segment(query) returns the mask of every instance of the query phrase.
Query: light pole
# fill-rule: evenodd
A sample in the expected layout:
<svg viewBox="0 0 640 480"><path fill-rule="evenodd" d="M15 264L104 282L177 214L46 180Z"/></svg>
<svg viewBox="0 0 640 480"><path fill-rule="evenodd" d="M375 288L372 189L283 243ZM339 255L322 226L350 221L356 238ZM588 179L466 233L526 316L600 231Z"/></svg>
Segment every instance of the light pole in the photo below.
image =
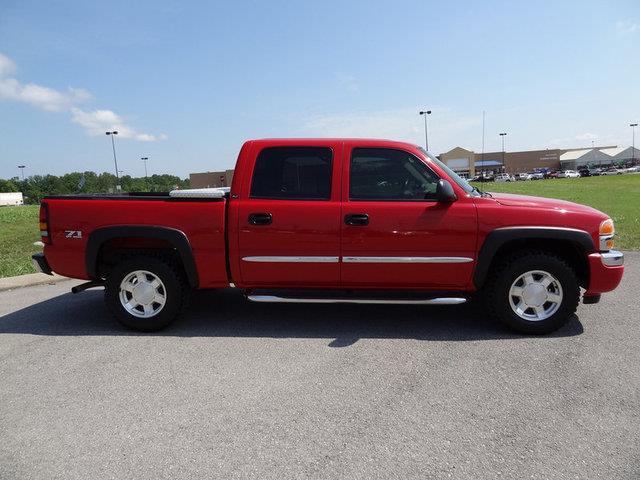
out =
<svg viewBox="0 0 640 480"><path fill-rule="evenodd" d="M501 133L499 133L500 138L501 136L502 146L502 162L503 168L506 172L505 157L505 136L508 134L505 132Z"/></svg>
<svg viewBox="0 0 640 480"><path fill-rule="evenodd" d="M147 169L147 165L148 157L141 157L141 159L144 163L145 173L145 178L148 179Z"/></svg>
<svg viewBox="0 0 640 480"><path fill-rule="evenodd" d="M21 173L21 176L23 182L24 180L24 167L25 169L26 165L18 165L17 167L20 169Z"/></svg>
<svg viewBox="0 0 640 480"><path fill-rule="evenodd" d="M118 132L116 131L107 131L106 134L107 135L111 137L113 153L115 169L117 182L119 185L119 172L117 162L115 147L114 136L118 134Z"/></svg>
<svg viewBox="0 0 640 480"><path fill-rule="evenodd" d="M630 127L632 127L632 162L635 166L635 127L638 126L638 123L632 123L631 122Z"/></svg>
<svg viewBox="0 0 640 480"><path fill-rule="evenodd" d="M425 111L419 111L419 115L423 115L424 117L425 137L425 148L428 152L429 149L428 142L428 134L427 119L427 115L431 114L431 110L427 110Z"/></svg>

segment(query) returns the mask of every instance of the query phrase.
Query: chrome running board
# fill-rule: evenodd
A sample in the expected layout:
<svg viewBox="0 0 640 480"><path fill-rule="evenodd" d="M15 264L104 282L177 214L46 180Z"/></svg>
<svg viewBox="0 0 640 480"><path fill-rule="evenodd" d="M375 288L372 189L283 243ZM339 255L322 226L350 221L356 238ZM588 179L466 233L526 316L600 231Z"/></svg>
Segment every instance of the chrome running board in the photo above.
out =
<svg viewBox="0 0 640 480"><path fill-rule="evenodd" d="M249 301L260 303L313 303L332 304L336 303L359 304L385 304L408 305L455 305L465 303L468 299L457 297L448 297L424 299L376 299L354 298L306 298L284 297L272 295L246 295Z"/></svg>

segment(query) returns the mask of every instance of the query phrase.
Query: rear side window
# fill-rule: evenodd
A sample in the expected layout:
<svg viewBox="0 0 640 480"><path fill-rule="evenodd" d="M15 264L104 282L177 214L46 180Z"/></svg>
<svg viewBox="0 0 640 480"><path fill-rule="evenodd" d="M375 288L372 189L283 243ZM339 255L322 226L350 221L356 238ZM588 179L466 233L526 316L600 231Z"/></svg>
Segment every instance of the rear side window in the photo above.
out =
<svg viewBox="0 0 640 480"><path fill-rule="evenodd" d="M401 150L380 148L355 148L352 153L350 164L349 196L350 200L409 201L436 200L436 189L439 177L432 171L417 157L407 152Z"/></svg>
<svg viewBox="0 0 640 480"><path fill-rule="evenodd" d="M302 200L329 200L331 192L332 152L329 147L271 147L261 151L256 161L253 174L250 196L255 198Z"/></svg>

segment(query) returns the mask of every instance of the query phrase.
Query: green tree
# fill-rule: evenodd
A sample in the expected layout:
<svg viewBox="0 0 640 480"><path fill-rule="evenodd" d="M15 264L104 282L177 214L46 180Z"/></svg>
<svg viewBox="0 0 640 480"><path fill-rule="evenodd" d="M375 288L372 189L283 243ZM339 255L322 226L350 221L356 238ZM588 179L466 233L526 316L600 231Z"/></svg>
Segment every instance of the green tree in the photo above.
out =
<svg viewBox="0 0 640 480"><path fill-rule="evenodd" d="M20 190L18 186L14 181L16 179L3 180L5 179L0 179L0 193L12 192L16 192Z"/></svg>
<svg viewBox="0 0 640 480"><path fill-rule="evenodd" d="M22 180L16 177L9 179L0 179L0 192L7 192L18 191L22 192L26 203L39 203L42 198L47 195L90 194L100 194L117 193L116 186L118 182L114 174L105 172L98 174L91 171L67 173L61 176L49 175L34 175ZM120 177L119 182L122 188L122 192L167 192L176 188L189 188L190 184L188 179L181 179L175 175L162 174L149 177L132 177L128 175Z"/></svg>

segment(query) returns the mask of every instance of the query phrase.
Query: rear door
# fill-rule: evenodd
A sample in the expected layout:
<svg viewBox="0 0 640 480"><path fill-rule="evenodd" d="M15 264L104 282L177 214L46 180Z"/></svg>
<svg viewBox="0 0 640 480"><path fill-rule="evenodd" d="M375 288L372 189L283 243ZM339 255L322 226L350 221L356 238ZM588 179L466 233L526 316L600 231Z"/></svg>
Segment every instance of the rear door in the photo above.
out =
<svg viewBox="0 0 640 480"><path fill-rule="evenodd" d="M477 224L476 208L471 198L460 194L454 203L438 203L435 196L439 176L416 151L412 152L401 148L382 148L346 143L343 170L342 266L341 271L342 286L355 288L428 289L457 289L469 284L474 265Z"/></svg>
<svg viewBox="0 0 640 480"><path fill-rule="evenodd" d="M255 142L248 163L243 167L247 173L242 188L238 201L238 252L237 259L243 287L338 287L340 278L340 174L341 143L328 141L310 141L305 143L286 142L276 146L267 143Z"/></svg>

